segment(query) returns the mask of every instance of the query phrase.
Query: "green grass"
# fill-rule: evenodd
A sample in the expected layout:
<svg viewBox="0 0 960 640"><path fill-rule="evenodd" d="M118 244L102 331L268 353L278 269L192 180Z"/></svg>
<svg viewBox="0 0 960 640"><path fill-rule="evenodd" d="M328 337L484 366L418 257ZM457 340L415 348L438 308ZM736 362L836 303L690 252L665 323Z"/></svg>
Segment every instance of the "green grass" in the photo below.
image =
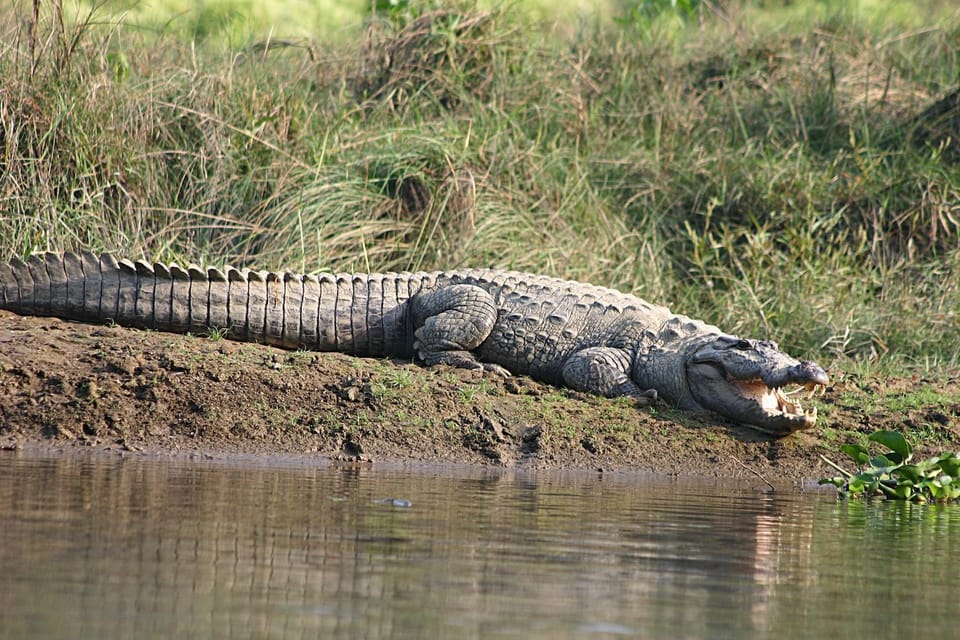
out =
<svg viewBox="0 0 960 640"><path fill-rule="evenodd" d="M956 394L944 393L935 388L926 386L910 392L899 394L890 394L887 399L887 403L891 411L898 412L905 412L925 408L940 408L960 403L960 398Z"/></svg>
<svg viewBox="0 0 960 640"><path fill-rule="evenodd" d="M730 3L725 10L693 1L691 15L666 10L670 3L609 3L583 19L562 2L548 12L495 5L450 5L364 17L366 2L338 21L334 35L303 16L296 39L268 39L263 16L236 13L237 3L205 3L203 15L179 14L176 21L100 9L91 17L56 19L56 2L40 3L40 22L31 30L30 3L0 9L0 72L5 79L0 107L0 247L4 256L85 247L143 258L304 270L426 269L484 265L542 272L621 288L743 335L774 338L790 352L855 369L941 369L960 365L960 177L956 119L924 117L924 110L957 87L960 16L949 1L918 2ZM652 14L617 9L642 5L657 8Z"/></svg>

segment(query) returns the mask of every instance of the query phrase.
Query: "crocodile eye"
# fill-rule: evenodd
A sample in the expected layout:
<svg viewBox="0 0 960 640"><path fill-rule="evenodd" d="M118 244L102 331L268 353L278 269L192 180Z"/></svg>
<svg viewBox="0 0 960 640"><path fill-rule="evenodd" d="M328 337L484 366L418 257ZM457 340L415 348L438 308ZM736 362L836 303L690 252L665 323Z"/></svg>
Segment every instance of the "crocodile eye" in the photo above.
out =
<svg viewBox="0 0 960 640"><path fill-rule="evenodd" d="M732 347L733 349L740 350L750 350L755 349L753 345L749 340L739 339Z"/></svg>

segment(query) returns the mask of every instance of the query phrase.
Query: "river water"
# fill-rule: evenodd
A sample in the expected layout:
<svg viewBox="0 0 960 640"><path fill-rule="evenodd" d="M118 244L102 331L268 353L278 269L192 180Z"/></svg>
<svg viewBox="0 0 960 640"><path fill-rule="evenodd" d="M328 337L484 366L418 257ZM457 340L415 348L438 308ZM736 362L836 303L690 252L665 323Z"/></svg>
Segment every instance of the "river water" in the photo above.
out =
<svg viewBox="0 0 960 640"><path fill-rule="evenodd" d="M515 471L461 467L341 466L305 459L174 460L4 452L0 454L0 638L457 638L853 638L958 637L960 617L960 508L889 503L837 502L830 490L787 488L771 491L756 478L738 482L628 474Z"/></svg>

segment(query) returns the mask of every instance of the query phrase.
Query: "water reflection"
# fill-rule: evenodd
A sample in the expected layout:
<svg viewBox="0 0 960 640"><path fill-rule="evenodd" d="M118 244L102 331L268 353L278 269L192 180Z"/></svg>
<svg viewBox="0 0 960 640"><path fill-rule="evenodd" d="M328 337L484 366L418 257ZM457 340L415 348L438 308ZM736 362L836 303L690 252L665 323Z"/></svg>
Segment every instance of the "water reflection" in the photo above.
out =
<svg viewBox="0 0 960 640"><path fill-rule="evenodd" d="M50 458L9 454L0 458L0 626L6 637L465 637L763 637L772 633L824 637L914 635L918 629L952 631L960 565L956 540L960 521L954 509L835 502L829 494L767 493L733 483L553 472L537 474L484 469L390 469L323 466L315 463L179 462L110 458ZM939 599L916 587L935 584Z"/></svg>

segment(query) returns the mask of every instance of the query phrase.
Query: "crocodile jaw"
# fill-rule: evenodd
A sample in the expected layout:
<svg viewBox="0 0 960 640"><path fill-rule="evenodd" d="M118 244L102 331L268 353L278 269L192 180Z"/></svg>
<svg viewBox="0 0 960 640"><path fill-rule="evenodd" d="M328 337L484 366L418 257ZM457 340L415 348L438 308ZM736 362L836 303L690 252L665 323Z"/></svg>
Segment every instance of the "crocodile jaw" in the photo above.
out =
<svg viewBox="0 0 960 640"><path fill-rule="evenodd" d="M817 418L817 407L812 407L808 410L804 410L799 400L787 398L783 387L769 387L759 379L749 381L728 380L729 384L737 390L741 396L759 404L760 410L764 412L765 420L782 422L783 426L791 431L810 428L814 426ZM812 383L798 388L805 388L812 394L819 385Z"/></svg>
<svg viewBox="0 0 960 640"><path fill-rule="evenodd" d="M830 381L827 374L813 362L799 362L781 351L774 343L740 340L724 336L699 351L688 361L686 374L688 389L696 404L759 430L779 436L814 427L817 416L816 408L805 409L792 393L785 392L786 388L806 389L811 392Z"/></svg>

